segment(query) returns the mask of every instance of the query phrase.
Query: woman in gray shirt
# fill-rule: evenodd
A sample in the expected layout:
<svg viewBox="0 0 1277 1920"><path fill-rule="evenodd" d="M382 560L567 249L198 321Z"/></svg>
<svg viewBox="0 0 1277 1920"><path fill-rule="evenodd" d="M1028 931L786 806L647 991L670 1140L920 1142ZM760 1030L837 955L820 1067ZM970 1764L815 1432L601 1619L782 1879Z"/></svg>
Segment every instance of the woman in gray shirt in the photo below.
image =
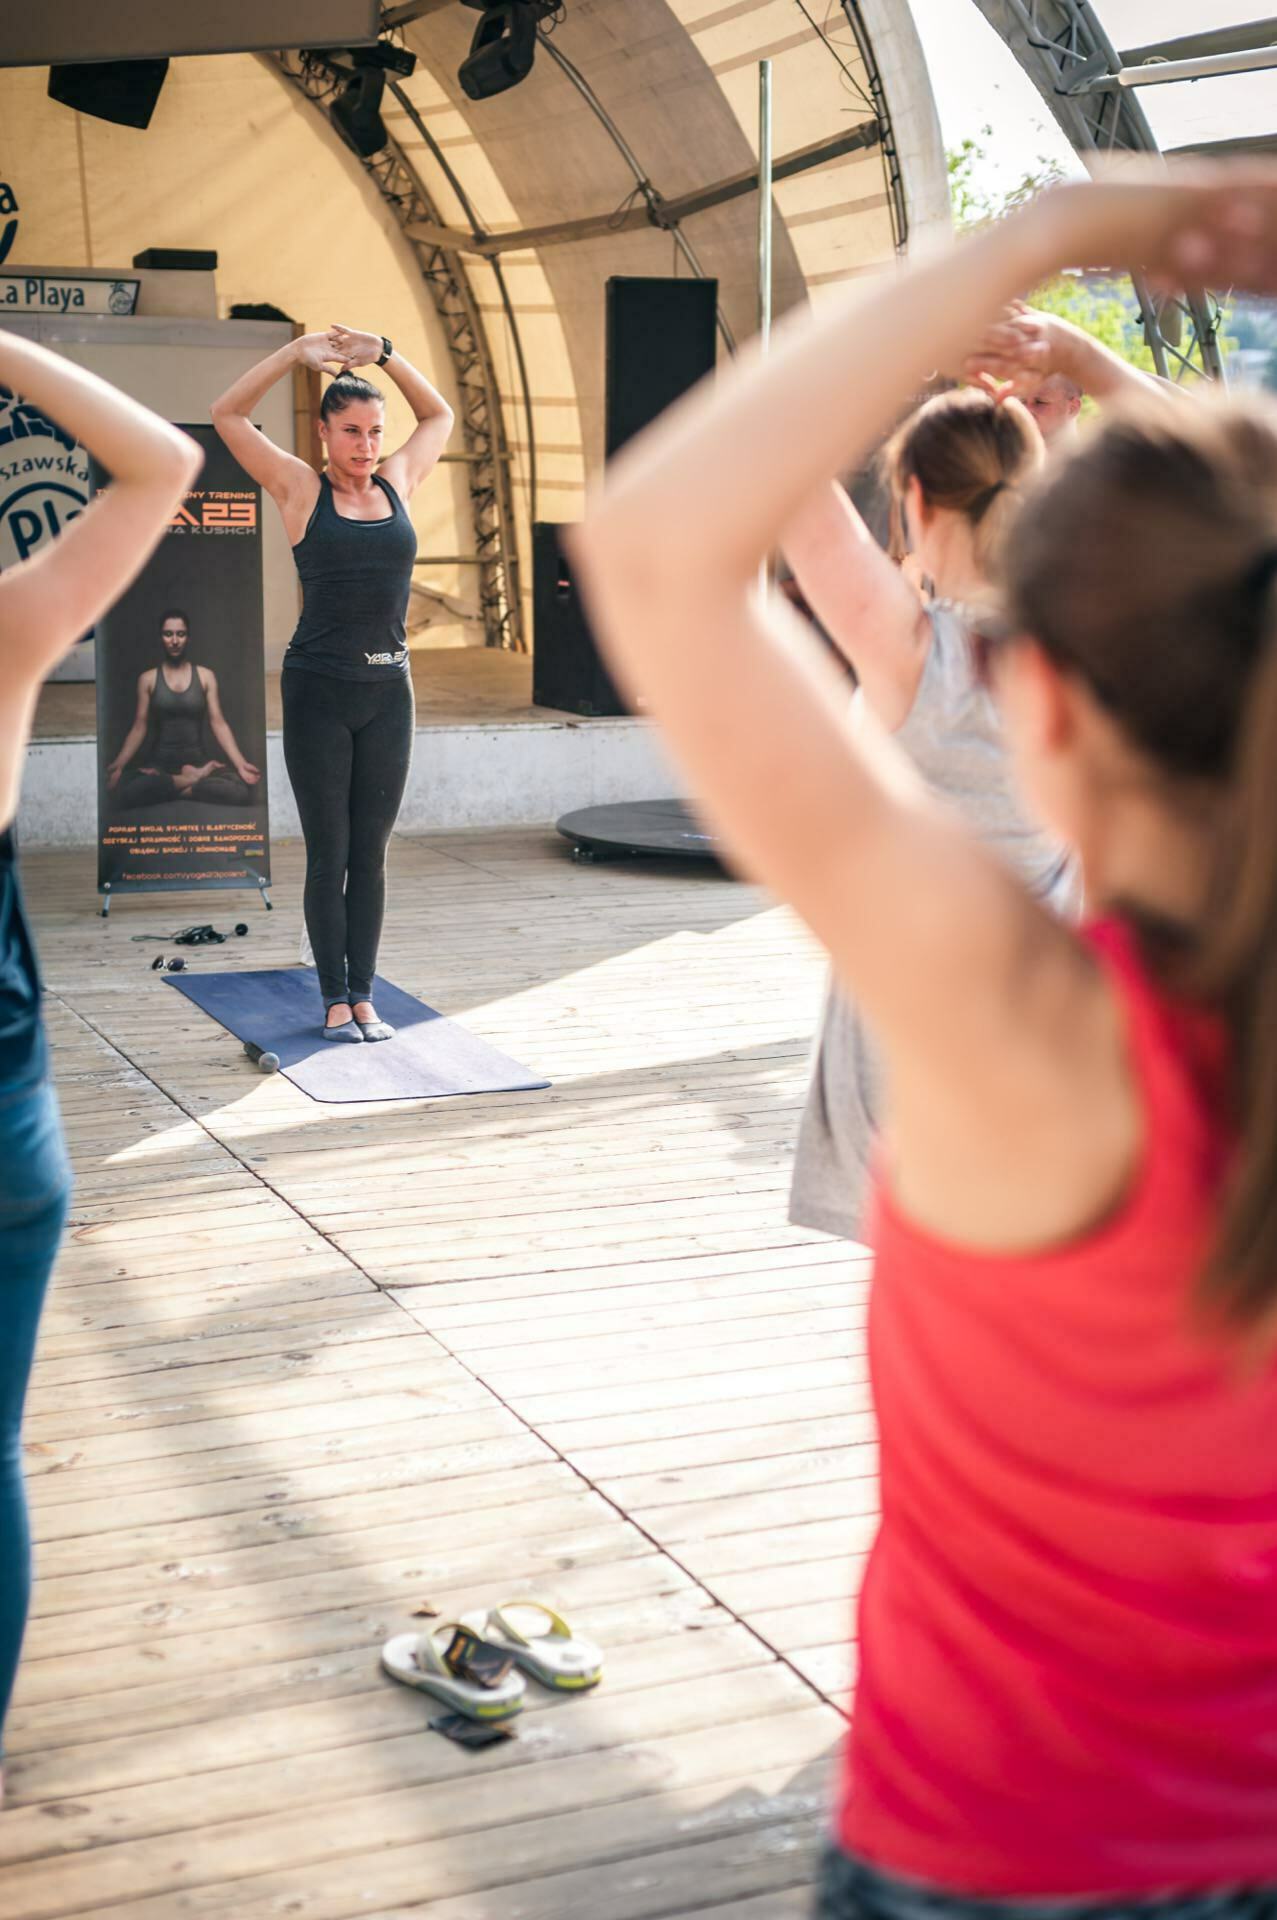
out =
<svg viewBox="0 0 1277 1920"><path fill-rule="evenodd" d="M908 753L929 786L1042 897L1064 912L1076 911L1080 892L1075 866L1065 849L1031 822L1015 790L994 700L979 680L967 608L988 601L991 558L1013 523L1021 488L1045 458L1041 436L1021 403L971 388L936 395L909 417L883 455L896 515L907 529L909 547L936 594L928 605L878 544L841 488L830 487L787 533L784 551L809 605L854 669L862 699ZM879 1071L873 1042L850 1000L831 982L820 1029L809 1094L798 1137L790 1204L792 1223L849 1238L860 1237L868 1167L881 1116Z"/></svg>

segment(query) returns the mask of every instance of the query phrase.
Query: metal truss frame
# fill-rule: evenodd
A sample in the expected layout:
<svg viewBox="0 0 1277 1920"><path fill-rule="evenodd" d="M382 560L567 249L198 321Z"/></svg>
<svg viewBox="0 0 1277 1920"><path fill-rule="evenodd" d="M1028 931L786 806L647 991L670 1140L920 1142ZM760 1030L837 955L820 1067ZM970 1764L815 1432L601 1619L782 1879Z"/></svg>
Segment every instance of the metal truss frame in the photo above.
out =
<svg viewBox="0 0 1277 1920"><path fill-rule="evenodd" d="M974 4L1018 59L1077 153L1085 160L1115 152L1159 153L1160 149L1138 99L1114 82L1122 63L1088 0L974 0ZM1177 379L1190 369L1221 381L1225 377L1218 339L1222 313L1211 294L1192 294L1183 299L1155 302L1141 276L1133 276L1145 335L1159 375Z"/></svg>
<svg viewBox="0 0 1277 1920"><path fill-rule="evenodd" d="M841 0L866 73L869 99L878 127L878 141L882 154L887 180L888 200L895 248L898 254L905 250L909 233L908 206L903 171L895 141L886 93L876 61L871 37L866 28L858 0Z"/></svg>
<svg viewBox="0 0 1277 1920"><path fill-rule="evenodd" d="M384 150L360 162L383 200L391 209L413 252L445 335L456 384L474 531L480 607L487 646L527 652L520 587L519 549L511 479L511 458L495 364L478 302L460 255L413 233L413 228L444 226L438 208L410 160L392 137ZM340 78L323 57L285 52L266 57L317 110L323 112L339 88ZM521 370L523 361L516 320L500 277L499 262L493 262ZM407 95L392 83L396 100L418 121ZM525 374L524 401L529 406Z"/></svg>

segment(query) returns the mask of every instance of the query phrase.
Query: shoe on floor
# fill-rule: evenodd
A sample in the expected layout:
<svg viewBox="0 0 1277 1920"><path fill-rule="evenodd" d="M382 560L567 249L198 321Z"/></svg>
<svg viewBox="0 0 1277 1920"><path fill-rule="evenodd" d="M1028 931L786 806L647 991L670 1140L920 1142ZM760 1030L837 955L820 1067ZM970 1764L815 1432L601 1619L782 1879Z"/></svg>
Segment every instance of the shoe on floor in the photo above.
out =
<svg viewBox="0 0 1277 1920"><path fill-rule="evenodd" d="M359 1027L363 1040L367 1042L385 1041L394 1037L396 1030L392 1025L379 1019L365 1022L356 1020L355 1024Z"/></svg>
<svg viewBox="0 0 1277 1920"><path fill-rule="evenodd" d="M324 1041L362 1044L365 1037L358 1024L352 1017L350 1021L334 1025L325 1024L321 1030Z"/></svg>

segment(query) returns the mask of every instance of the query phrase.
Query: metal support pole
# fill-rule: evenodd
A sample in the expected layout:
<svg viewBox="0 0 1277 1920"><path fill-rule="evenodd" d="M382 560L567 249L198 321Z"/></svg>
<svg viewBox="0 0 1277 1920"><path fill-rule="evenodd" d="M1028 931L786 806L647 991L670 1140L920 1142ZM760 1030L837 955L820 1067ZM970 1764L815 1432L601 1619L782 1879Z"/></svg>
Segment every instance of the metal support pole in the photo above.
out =
<svg viewBox="0 0 1277 1920"><path fill-rule="evenodd" d="M758 219L758 328L763 352L767 350L771 334L773 279L773 113L772 60L764 59L759 64L759 196Z"/></svg>
<svg viewBox="0 0 1277 1920"><path fill-rule="evenodd" d="M773 269L773 115L772 60L764 59L759 64L758 217L758 331L761 352L765 355L769 349L772 320ZM774 555L763 560L760 572L760 588L764 596L768 593L774 574Z"/></svg>

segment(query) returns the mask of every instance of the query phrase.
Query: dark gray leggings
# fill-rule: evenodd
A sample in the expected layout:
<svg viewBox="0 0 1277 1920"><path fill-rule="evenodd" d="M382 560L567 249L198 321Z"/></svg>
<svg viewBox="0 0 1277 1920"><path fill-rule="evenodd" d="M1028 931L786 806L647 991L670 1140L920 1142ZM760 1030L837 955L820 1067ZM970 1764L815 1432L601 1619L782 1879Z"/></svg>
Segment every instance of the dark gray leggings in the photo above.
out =
<svg viewBox="0 0 1277 1920"><path fill-rule="evenodd" d="M284 753L306 844L305 918L325 1005L371 998L385 907L385 854L402 800L410 763L416 710L409 675L390 671L385 679L373 682L347 680L286 664L282 676Z"/></svg>

